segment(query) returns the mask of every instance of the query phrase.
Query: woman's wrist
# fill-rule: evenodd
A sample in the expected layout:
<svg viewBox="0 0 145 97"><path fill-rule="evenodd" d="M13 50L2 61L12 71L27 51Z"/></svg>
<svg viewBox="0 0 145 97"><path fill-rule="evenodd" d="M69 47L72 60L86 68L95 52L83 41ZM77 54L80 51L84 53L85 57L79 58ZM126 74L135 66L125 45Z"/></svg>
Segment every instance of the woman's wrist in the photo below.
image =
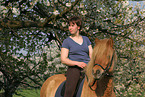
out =
<svg viewBox="0 0 145 97"><path fill-rule="evenodd" d="M79 66L81 62L77 61L75 61L75 65L78 66Z"/></svg>

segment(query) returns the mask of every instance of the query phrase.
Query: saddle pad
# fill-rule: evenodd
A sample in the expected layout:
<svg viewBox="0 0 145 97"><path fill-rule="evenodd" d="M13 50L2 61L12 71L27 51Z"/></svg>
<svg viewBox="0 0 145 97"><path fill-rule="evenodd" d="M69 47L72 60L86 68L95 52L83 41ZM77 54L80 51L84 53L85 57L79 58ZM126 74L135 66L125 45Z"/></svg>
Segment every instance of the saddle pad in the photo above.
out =
<svg viewBox="0 0 145 97"><path fill-rule="evenodd" d="M65 85L65 80L64 82L62 82L60 86L58 88L56 92L55 97L64 97L62 96L61 95L61 91L63 87L64 83ZM78 91L76 95L76 97L80 97L81 95L83 85L84 81L84 78L80 84Z"/></svg>

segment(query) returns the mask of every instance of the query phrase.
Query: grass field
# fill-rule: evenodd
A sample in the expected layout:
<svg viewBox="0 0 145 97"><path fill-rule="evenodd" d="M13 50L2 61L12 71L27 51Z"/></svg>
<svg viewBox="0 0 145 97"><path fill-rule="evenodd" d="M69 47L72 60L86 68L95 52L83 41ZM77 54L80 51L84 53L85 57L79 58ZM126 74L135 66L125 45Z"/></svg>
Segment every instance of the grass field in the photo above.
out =
<svg viewBox="0 0 145 97"><path fill-rule="evenodd" d="M13 95L13 97L40 97L40 89L31 89L29 90L20 90L16 92L20 95ZM130 93L125 96L121 96L123 97L145 97L145 96L142 96L145 94L143 93L142 95L142 92L140 96L136 96L136 93ZM115 97L121 97L119 96L115 95L117 96Z"/></svg>
<svg viewBox="0 0 145 97"><path fill-rule="evenodd" d="M32 89L34 90L30 89L32 90L23 90L17 91L17 95L18 94L17 96L16 94L12 96L15 97L40 97L40 89Z"/></svg>
<svg viewBox="0 0 145 97"><path fill-rule="evenodd" d="M40 97L40 89L22 89L20 90L19 90L16 92L17 94L18 95L14 94L13 97ZM145 97L144 94L145 96L145 92L140 93L136 92L129 92L131 93L121 94L123 96L120 96L116 94L116 97L141 97ZM0 91L0 93L2 92L4 91ZM125 93L125 92L126 91L122 92ZM134 90L135 90L135 89L134 88ZM143 89L143 91L144 91L144 90ZM137 95L138 93L138 96Z"/></svg>

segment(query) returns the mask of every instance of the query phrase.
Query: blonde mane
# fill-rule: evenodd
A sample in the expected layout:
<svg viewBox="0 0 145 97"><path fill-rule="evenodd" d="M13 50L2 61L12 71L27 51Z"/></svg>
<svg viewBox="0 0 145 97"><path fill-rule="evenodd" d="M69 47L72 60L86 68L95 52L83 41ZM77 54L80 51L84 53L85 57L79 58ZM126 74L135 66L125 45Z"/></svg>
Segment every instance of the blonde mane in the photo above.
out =
<svg viewBox="0 0 145 97"><path fill-rule="evenodd" d="M105 67L104 64L105 66L107 62L108 63L111 59L114 51L113 46L113 40L111 39L104 39L100 40L96 38L95 41L95 46L93 50L92 56L90 62L89 62L87 67L86 70L86 74L88 78L89 82L92 82L93 78L92 72L91 71L93 70L94 64L100 64L100 65ZM115 57L116 60L116 53L114 57ZM114 65L114 61L115 61L114 59L113 63Z"/></svg>

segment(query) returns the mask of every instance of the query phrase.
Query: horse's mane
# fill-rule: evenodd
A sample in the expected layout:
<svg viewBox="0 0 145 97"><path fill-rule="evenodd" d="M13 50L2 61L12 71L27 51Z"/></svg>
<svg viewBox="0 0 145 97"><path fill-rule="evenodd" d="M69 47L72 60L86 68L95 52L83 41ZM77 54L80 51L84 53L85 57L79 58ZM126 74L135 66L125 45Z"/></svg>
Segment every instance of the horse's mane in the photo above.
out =
<svg viewBox="0 0 145 97"><path fill-rule="evenodd" d="M103 65L98 62L102 62L102 61L107 63L108 62L111 60L114 50L113 47L113 41L110 37L110 39L104 39L100 40L96 38L95 41L95 46L93 50L92 56L90 62L89 62L87 67L86 70L86 74L88 78L90 81L93 80L93 79L92 71L94 64L98 63L97 64ZM115 58L116 60L116 56L115 54Z"/></svg>

